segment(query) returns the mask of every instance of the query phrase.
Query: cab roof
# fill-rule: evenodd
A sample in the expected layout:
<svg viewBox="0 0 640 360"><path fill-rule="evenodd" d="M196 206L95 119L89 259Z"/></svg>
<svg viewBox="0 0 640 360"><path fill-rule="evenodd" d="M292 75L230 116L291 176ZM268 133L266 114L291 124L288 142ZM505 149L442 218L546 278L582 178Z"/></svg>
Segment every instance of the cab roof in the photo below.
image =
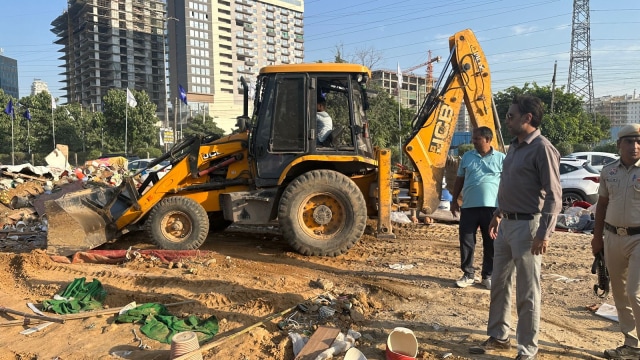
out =
<svg viewBox="0 0 640 360"><path fill-rule="evenodd" d="M302 63L300 64L272 65L264 67L260 69L260 74L283 73L365 73L371 78L371 71L365 66L357 64L343 63Z"/></svg>

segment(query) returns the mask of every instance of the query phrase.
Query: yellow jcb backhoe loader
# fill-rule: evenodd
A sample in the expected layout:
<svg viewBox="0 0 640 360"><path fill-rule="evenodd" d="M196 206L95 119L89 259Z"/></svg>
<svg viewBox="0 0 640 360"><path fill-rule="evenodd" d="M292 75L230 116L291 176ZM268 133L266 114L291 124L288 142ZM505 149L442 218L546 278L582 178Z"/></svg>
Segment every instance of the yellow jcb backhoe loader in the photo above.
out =
<svg viewBox="0 0 640 360"><path fill-rule="evenodd" d="M93 186L45 203L49 224L47 246L48 252L66 255L111 241L130 231L144 229L156 245L164 249L197 249L203 244L210 230L220 230L231 224L265 224L277 218L283 236L296 251L306 255L335 256L349 250L362 236L368 218L378 218L378 237L393 237L390 213L397 208L399 188L408 188L411 199L408 205L411 210L428 214L437 209L446 159L459 111L464 99L474 126L490 126L499 137L497 116L492 102L489 69L486 59L472 31L464 30L453 35L449 41L451 51L445 71L415 117L411 134L403 148L414 169L392 172L390 150L372 147L366 112L369 106L366 84L370 77L370 70L361 65L320 63L268 66L261 70L256 83L253 115L248 117L248 88L244 80L244 115L238 118L239 132L228 136L195 136L175 145L170 151L148 165L152 167L167 159L173 167L160 179L152 172L137 190L129 176L116 188ZM327 139L319 142L316 119L317 103L325 100L334 126ZM493 148L502 149L502 144L496 141Z"/></svg>

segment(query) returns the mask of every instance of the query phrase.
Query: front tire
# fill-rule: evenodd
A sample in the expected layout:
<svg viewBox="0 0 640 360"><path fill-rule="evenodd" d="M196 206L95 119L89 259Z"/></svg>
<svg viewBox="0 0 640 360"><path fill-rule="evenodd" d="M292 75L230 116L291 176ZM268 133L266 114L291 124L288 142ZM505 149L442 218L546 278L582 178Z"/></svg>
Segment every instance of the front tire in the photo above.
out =
<svg viewBox="0 0 640 360"><path fill-rule="evenodd" d="M585 199L582 195L576 192L567 192L562 194L562 211L566 210L568 208L572 207L575 202L580 201L584 201Z"/></svg>
<svg viewBox="0 0 640 360"><path fill-rule="evenodd" d="M304 255L311 256L337 256L347 251L360 239L364 232L367 216L366 204L362 193L352 180L343 174L329 170L314 170L301 175L288 185L281 197L278 212L278 219L284 237L295 250Z"/></svg>
<svg viewBox="0 0 640 360"><path fill-rule="evenodd" d="M209 227L209 221L206 212L202 206L194 200L183 197L170 197L162 200L153 207L146 222L146 229L152 240L156 245L162 249L173 250L194 250L199 248L204 242L208 233Z"/></svg>

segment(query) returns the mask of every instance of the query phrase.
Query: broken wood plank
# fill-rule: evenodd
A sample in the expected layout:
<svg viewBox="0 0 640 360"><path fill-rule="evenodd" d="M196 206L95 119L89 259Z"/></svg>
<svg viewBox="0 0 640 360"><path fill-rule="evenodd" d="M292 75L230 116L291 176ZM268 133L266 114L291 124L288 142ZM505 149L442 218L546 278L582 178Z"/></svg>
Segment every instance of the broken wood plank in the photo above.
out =
<svg viewBox="0 0 640 360"><path fill-rule="evenodd" d="M319 326L294 360L313 360L325 350L331 346L340 332L340 328L325 326Z"/></svg>

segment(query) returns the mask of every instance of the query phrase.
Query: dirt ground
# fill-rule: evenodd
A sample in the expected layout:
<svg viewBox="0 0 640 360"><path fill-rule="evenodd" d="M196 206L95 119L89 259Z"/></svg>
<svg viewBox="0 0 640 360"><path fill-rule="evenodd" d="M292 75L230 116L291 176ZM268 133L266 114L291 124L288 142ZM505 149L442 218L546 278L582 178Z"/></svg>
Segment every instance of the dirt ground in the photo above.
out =
<svg viewBox="0 0 640 360"><path fill-rule="evenodd" d="M149 259L118 264L64 264L53 262L43 251L23 246L19 252L0 249L0 306L30 313L26 302L38 304L52 297L76 278L98 279L108 291L104 306L117 309L131 301L169 303L191 300L191 303L168 308L176 316L196 315L202 318L214 315L219 319L220 331L214 338L220 344L202 354L205 359L262 359L293 360L294 355L287 331L312 331L314 325L323 324L358 331L362 336L355 344L369 359L384 359L385 342L390 331L400 326L414 330L419 346L418 359L512 359L517 351L480 355L470 355L468 348L484 340L488 315L489 291L478 285L463 289L455 288L454 281L460 276L457 225L437 223L424 228L400 227L395 240L380 240L368 234L346 254L333 258L305 257L291 251L275 227L248 231L237 228L211 235L198 258L185 260L182 268L169 268L164 264ZM591 292L597 277L591 274L590 234L555 233L549 253L543 257L542 315L539 359L599 359L603 349L620 345L622 340L616 323L596 316L586 308L603 302ZM170 346L141 336L138 324L115 324L113 316L107 315L55 324L29 335L20 335L26 325L3 326L3 322L19 320L20 316L0 313L0 359L116 359L114 353L130 351L128 359L169 359ZM342 307L332 316L320 318L311 311L296 314L283 331L277 324L294 313L288 312L260 324L265 317L282 312L321 294L326 294L352 306L350 311ZM108 246L113 249L153 248L142 233L136 233ZM134 340L133 329L151 349L142 350ZM257 324L250 330L235 336L239 330ZM476 259L481 259L482 248L478 243ZM611 296L603 301L613 304Z"/></svg>

